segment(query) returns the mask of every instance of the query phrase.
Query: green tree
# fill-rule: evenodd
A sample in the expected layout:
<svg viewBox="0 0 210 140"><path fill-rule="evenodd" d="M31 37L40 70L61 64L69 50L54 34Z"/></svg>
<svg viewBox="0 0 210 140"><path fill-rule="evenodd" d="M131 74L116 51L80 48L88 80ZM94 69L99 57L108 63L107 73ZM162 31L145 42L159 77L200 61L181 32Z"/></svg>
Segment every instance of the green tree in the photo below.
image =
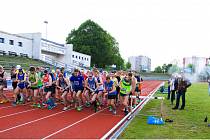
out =
<svg viewBox="0 0 210 140"><path fill-rule="evenodd" d="M66 39L67 44L73 44L73 50L82 53L86 54L91 55L91 64L96 66L99 67L105 68L106 65L110 65L114 64L117 65L117 69L124 67L124 61L121 56L119 52L119 45L115 38L113 37L106 31L96 23L90 20L86 21L80 25L78 29L73 29Z"/></svg>
<svg viewBox="0 0 210 140"><path fill-rule="evenodd" d="M190 68L192 71L192 73L195 73L195 66L193 64L189 64L188 63L187 68Z"/></svg>
<svg viewBox="0 0 210 140"><path fill-rule="evenodd" d="M163 64L162 68L162 72L165 73L167 72L167 65L165 64Z"/></svg>
<svg viewBox="0 0 210 140"><path fill-rule="evenodd" d="M131 63L129 62L126 63L126 68L129 69L131 68Z"/></svg>
<svg viewBox="0 0 210 140"><path fill-rule="evenodd" d="M176 65L171 65L173 66L169 67L168 72L170 74L176 73L180 73L181 72L181 68L180 68L175 64Z"/></svg>
<svg viewBox="0 0 210 140"><path fill-rule="evenodd" d="M159 66L155 68L154 72L158 73L162 73L162 69L161 66Z"/></svg>

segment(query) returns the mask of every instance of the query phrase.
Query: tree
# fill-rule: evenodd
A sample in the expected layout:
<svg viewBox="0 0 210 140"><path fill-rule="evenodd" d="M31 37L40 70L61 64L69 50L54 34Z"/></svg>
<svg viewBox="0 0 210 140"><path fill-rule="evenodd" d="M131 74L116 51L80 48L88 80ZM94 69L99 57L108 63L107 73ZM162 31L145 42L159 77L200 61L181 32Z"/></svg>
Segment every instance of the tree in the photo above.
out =
<svg viewBox="0 0 210 140"><path fill-rule="evenodd" d="M131 68L131 63L129 62L126 63L126 68L129 69Z"/></svg>
<svg viewBox="0 0 210 140"><path fill-rule="evenodd" d="M158 73L162 73L162 69L161 66L159 66L155 68L154 72Z"/></svg>
<svg viewBox="0 0 210 140"><path fill-rule="evenodd" d="M165 64L163 64L162 68L162 72L165 73L167 72L167 65Z"/></svg>
<svg viewBox="0 0 210 140"><path fill-rule="evenodd" d="M195 66L193 64L189 64L188 63L187 68L190 68L193 74L194 72L195 74Z"/></svg>
<svg viewBox="0 0 210 140"><path fill-rule="evenodd" d="M172 65L168 70L168 73L171 74L176 73L180 73L181 72L181 68L180 68L175 64L176 65Z"/></svg>
<svg viewBox="0 0 210 140"><path fill-rule="evenodd" d="M104 68L106 65L110 65L114 64L117 65L117 69L123 68L124 62L119 52L119 45L115 38L113 37L106 31L96 23L90 20L88 20L86 21L80 25L78 29L73 29L66 39L67 44L73 44L73 50L82 53L86 54L91 55L91 64L100 67Z"/></svg>

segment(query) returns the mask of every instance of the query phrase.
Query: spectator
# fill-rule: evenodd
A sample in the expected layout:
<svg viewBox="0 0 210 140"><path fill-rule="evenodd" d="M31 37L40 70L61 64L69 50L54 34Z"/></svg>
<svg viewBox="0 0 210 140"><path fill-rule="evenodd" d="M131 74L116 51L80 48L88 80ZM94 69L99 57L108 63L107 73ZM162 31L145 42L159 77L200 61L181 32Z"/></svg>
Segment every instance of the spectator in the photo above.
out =
<svg viewBox="0 0 210 140"><path fill-rule="evenodd" d="M185 93L187 92L187 88L192 85L191 84L188 80L187 80L183 77L185 76L180 76L178 79L178 88L177 93L176 106L173 108L171 108L175 110L178 109L180 101L181 96L182 98L182 104L180 110L184 110L185 106Z"/></svg>

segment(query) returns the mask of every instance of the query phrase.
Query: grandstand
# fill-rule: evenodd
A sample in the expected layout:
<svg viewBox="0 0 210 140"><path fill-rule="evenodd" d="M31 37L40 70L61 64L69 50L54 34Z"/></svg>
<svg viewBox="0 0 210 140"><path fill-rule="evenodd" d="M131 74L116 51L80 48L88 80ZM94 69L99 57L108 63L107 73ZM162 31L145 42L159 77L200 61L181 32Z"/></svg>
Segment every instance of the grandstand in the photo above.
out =
<svg viewBox="0 0 210 140"><path fill-rule="evenodd" d="M30 58L17 56L12 56L2 55L4 56L0 56L0 65L2 65L5 69L6 71L10 70L12 66L21 65L23 69L27 69L31 66L35 66L50 67L52 68L53 66L47 63L40 60L35 60Z"/></svg>

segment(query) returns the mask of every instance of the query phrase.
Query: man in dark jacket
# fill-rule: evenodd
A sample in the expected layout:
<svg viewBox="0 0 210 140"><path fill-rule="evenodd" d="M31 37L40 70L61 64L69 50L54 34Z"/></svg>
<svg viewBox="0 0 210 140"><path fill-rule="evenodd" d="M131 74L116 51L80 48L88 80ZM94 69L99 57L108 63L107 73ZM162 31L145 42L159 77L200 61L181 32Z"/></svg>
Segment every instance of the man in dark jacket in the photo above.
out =
<svg viewBox="0 0 210 140"><path fill-rule="evenodd" d="M176 106L173 108L171 108L175 110L179 108L180 99L182 96L182 104L180 110L183 110L185 107L185 94L187 90L188 87L191 86L191 83L182 76L178 78L178 86L177 93Z"/></svg>

